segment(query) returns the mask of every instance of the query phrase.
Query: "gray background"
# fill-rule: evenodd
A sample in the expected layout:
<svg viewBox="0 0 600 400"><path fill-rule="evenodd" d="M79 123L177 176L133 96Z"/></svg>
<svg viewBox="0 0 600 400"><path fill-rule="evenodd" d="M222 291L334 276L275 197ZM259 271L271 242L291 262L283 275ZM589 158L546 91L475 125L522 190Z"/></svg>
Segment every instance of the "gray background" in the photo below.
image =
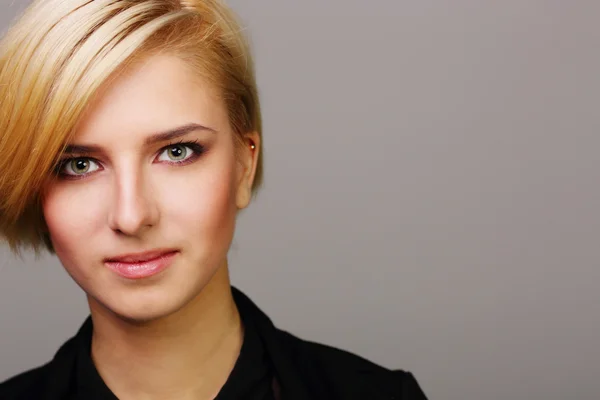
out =
<svg viewBox="0 0 600 400"><path fill-rule="evenodd" d="M600 253L600 155L600 77L600 1L480 0L427 1L369 0L231 0L247 24L254 43L265 121L266 185L253 206L241 217L231 254L233 283L244 290L282 327L302 337L348 349L384 365L411 370L431 399L600 399ZM4 249L0 273L0 379L47 361L88 313L83 295L54 259L16 261ZM3 27L25 2L0 0Z"/></svg>

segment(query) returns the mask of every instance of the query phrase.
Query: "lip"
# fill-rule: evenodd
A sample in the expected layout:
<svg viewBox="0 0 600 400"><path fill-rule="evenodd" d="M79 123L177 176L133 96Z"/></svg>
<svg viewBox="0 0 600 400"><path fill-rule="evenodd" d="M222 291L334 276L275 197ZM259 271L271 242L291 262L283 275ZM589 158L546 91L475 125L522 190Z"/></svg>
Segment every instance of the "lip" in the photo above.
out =
<svg viewBox="0 0 600 400"><path fill-rule="evenodd" d="M179 251L168 248L167 250L158 250L139 253L132 253L104 259L104 263L107 267L121 276L128 279L140 279L149 277L157 274L168 268L172 263Z"/></svg>
<svg viewBox="0 0 600 400"><path fill-rule="evenodd" d="M166 254L178 251L174 249L162 249L160 250L155 250L137 253L130 253L114 257L105 258L105 262L112 262L135 263L144 262L152 260L160 257Z"/></svg>

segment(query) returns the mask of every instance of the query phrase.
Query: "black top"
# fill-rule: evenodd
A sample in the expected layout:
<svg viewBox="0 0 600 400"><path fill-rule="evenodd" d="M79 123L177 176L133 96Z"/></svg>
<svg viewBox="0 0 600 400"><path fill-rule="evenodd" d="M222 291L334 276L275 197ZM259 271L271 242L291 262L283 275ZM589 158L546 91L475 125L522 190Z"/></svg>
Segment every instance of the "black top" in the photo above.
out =
<svg viewBox="0 0 600 400"><path fill-rule="evenodd" d="M235 400L239 399L258 400L275 400L273 392L273 385L274 371L257 330L251 319L242 314L241 318L244 325L244 341L237 361L227 381L220 391L215 400Z"/></svg>
<svg viewBox="0 0 600 400"><path fill-rule="evenodd" d="M251 400L326 400L427 400L412 374L401 370L389 370L353 354L331 347L303 340L275 327L267 316L247 297L237 289L231 288L245 328L245 335L240 356L227 382L218 396L218 400L246 399ZM23 373L0 384L0 400L115 400L114 396L102 381L91 360L90 351L92 326L89 317L74 338L67 341L58 351L52 361L40 367Z"/></svg>
<svg viewBox="0 0 600 400"><path fill-rule="evenodd" d="M240 354L230 375L215 400L274 400L272 384L273 372L262 342L252 321L241 316L244 327L244 337ZM102 380L91 358L91 343L93 326L90 318L87 318L77 336L78 340L76 346L75 387L70 398L79 398L91 400L119 400Z"/></svg>

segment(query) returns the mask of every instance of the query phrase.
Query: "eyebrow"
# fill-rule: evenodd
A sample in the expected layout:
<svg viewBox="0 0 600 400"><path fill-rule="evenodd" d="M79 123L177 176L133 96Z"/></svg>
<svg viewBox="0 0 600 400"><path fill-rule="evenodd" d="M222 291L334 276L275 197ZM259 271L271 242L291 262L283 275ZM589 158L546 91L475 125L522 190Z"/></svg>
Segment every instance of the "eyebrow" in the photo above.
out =
<svg viewBox="0 0 600 400"><path fill-rule="evenodd" d="M164 132L157 133L147 138L144 142L145 146L149 146L158 143L176 139L194 131L208 131L216 134L216 130L196 123L191 123L178 127L174 128ZM67 155L75 154L86 155L94 153L101 153L102 151L101 146L91 145L78 145L75 144L71 145L67 145L63 153Z"/></svg>

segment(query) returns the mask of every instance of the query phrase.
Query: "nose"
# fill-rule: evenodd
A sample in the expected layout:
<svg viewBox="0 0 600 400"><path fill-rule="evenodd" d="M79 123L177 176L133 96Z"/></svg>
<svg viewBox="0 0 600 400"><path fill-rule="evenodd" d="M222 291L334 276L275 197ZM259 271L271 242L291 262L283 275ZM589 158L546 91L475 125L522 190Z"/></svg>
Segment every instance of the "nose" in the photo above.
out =
<svg viewBox="0 0 600 400"><path fill-rule="evenodd" d="M114 196L111 208L109 212L109 225L113 231L129 236L138 236L150 227L156 225L159 218L159 213L155 197L152 192L148 180L144 178L143 174L131 168L131 171L119 172L116 176Z"/></svg>

